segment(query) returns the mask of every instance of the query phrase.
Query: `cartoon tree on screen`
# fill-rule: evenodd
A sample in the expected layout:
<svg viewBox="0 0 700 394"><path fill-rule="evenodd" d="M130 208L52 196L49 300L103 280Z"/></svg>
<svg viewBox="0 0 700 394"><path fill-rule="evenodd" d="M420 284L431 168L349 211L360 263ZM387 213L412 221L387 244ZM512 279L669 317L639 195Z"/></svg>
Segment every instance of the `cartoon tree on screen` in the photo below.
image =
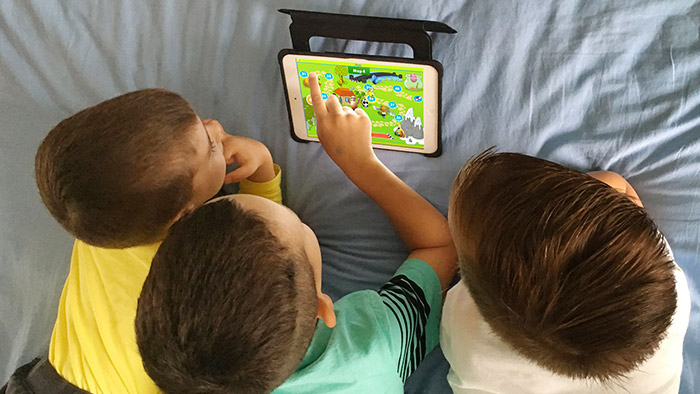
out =
<svg viewBox="0 0 700 394"><path fill-rule="evenodd" d="M348 68L339 65L335 67L335 73L338 78L338 83L341 87L344 83L344 77L343 75L347 69Z"/></svg>

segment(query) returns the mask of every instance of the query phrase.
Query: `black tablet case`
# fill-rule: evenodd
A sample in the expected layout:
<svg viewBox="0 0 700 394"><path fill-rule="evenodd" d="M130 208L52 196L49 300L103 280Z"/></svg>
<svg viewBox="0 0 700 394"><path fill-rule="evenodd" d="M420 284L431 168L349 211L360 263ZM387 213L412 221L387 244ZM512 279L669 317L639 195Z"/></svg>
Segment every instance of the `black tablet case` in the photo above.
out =
<svg viewBox="0 0 700 394"><path fill-rule="evenodd" d="M299 139L295 134L293 128L291 108L288 98L287 86L282 63L283 57L288 54L326 56L388 61L400 63L428 65L432 66L438 71L438 124L437 133L438 143L436 151L425 156L436 157L442 153L441 124L442 115L441 110L442 76L443 70L441 63L432 58L432 39L427 32L456 33L454 29L441 22L418 20L363 16L305 11L288 9L278 10L291 16L292 22L289 27L292 40L293 49L282 49L278 55L290 124L290 132L293 139L299 142L309 142ZM341 39L407 44L413 49L414 59L357 54L324 52L318 53L310 51L309 40L313 36Z"/></svg>

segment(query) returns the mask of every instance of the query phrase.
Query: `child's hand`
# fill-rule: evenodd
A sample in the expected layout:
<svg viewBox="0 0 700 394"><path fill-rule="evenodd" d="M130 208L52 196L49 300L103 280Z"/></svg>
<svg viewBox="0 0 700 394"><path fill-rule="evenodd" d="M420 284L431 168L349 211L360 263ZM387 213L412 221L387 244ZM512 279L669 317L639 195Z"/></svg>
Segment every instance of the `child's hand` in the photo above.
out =
<svg viewBox="0 0 700 394"><path fill-rule="evenodd" d="M346 174L358 165L377 160L371 145L371 125L369 117L362 109L353 110L348 107L342 107L336 97L331 97L326 100L322 99L317 77L314 73L310 73L309 78L311 97L316 118L317 132L320 142L329 156Z"/></svg>
<svg viewBox="0 0 700 394"><path fill-rule="evenodd" d="M271 155L267 147L260 142L249 138L238 136L233 136L226 133L221 125L218 121L210 119L204 119L202 122L213 139L220 139L222 146L223 154L227 164L231 164L235 162L238 166L235 170L227 174L224 181L226 183L234 183L246 179L255 182L266 182L272 180L275 176L273 163Z"/></svg>
<svg viewBox="0 0 700 394"><path fill-rule="evenodd" d="M349 108L342 108L335 96L323 101L316 76L312 72L309 76L312 101L317 122L317 130L319 139L327 153L355 185L372 198L387 215L411 252L409 258L419 258L432 267L440 280L443 290L447 289L456 271L456 254L446 219L440 212L407 185L378 160L371 146L371 125L369 117L360 108L354 111Z"/></svg>

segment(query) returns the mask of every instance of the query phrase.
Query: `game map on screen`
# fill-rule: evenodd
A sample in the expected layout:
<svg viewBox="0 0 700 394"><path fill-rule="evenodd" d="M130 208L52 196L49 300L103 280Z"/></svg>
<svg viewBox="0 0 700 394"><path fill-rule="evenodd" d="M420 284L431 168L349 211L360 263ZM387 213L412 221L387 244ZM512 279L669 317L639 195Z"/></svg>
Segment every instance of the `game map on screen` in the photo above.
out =
<svg viewBox="0 0 700 394"><path fill-rule="evenodd" d="M420 149L424 149L423 114L423 72L421 67L367 64L315 59L296 59L297 69L303 102L308 137L317 137L315 119L311 102L308 75L313 72L317 75L323 98L326 99L332 95L336 96L342 105L354 108L362 108L370 118L372 125L372 143Z"/></svg>

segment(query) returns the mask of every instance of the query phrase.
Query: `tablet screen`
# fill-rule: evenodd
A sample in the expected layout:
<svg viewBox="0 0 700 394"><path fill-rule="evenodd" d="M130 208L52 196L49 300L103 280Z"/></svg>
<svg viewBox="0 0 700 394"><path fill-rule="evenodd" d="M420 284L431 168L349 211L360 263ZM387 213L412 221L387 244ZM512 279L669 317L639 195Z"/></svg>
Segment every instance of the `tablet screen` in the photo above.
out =
<svg viewBox="0 0 700 394"><path fill-rule="evenodd" d="M317 75L323 99L333 96L338 98L342 105L354 108L362 108L370 118L372 125L372 143L377 144L423 149L425 140L423 126L424 113L423 98L423 68L407 66L367 64L320 59L311 59L297 58L296 63L304 109L307 135L311 137L317 137L315 119L311 102L308 75L313 72Z"/></svg>

